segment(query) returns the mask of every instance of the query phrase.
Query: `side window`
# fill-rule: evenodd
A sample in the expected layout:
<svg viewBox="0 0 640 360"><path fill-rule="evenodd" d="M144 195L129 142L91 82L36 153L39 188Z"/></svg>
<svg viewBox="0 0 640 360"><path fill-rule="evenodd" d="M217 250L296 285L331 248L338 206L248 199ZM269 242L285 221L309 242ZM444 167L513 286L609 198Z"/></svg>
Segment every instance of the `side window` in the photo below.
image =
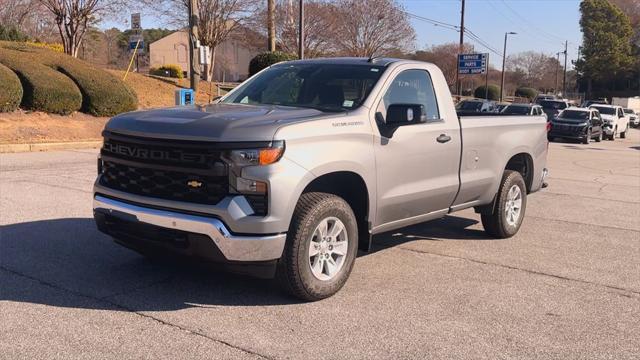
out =
<svg viewBox="0 0 640 360"><path fill-rule="evenodd" d="M388 89L378 107L377 111L382 113L386 118L386 113L389 106L393 104L418 104L424 106L426 114L427 120L436 120L440 118L439 112L431 78L428 72L424 70L406 70L397 75Z"/></svg>

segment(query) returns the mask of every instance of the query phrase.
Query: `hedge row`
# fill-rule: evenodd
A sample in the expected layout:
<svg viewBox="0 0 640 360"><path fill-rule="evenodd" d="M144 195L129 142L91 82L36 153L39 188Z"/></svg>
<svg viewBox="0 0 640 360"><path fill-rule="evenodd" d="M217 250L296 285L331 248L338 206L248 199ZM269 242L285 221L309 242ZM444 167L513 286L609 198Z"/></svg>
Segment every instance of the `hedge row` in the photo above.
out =
<svg viewBox="0 0 640 360"><path fill-rule="evenodd" d="M0 47L0 63L11 69L19 78L22 85L23 93L21 104L23 108L51 113L66 114L79 110L82 104L82 96L79 89L71 79L47 66L43 65L25 57L21 52ZM0 82L0 89L5 89L5 85Z"/></svg>
<svg viewBox="0 0 640 360"><path fill-rule="evenodd" d="M8 112L16 110L20 104L22 98L23 92L22 86L19 79L12 70L0 64L0 112Z"/></svg>
<svg viewBox="0 0 640 360"><path fill-rule="evenodd" d="M81 104L80 109L84 112L97 116L110 116L137 109L137 98L135 92L122 81L110 73L96 68L82 61L63 54L57 53L44 48L35 47L22 43L5 43L0 43L0 52L19 53L26 63L47 67L53 72L64 78L69 82L74 83L81 93ZM27 93L25 86L25 98Z"/></svg>

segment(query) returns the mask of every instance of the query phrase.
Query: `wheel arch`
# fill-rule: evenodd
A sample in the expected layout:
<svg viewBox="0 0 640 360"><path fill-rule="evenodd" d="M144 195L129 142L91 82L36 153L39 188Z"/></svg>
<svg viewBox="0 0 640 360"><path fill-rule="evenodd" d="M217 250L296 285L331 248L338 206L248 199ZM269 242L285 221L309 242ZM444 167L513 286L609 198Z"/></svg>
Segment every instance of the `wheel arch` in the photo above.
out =
<svg viewBox="0 0 640 360"><path fill-rule="evenodd" d="M352 171L336 171L323 174L315 178L305 186L302 194L310 192L321 192L333 194L342 198L349 204L355 214L358 225L358 236L359 242L358 246L360 250L368 251L371 245L370 226L370 193L365 181L362 176Z"/></svg>

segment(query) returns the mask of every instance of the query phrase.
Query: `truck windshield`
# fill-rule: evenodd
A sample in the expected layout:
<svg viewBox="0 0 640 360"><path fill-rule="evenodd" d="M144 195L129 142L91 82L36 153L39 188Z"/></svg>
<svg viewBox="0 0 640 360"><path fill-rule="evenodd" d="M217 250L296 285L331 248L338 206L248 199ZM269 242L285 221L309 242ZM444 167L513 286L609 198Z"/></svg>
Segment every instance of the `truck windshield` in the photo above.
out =
<svg viewBox="0 0 640 360"><path fill-rule="evenodd" d="M616 109L612 107L606 107L592 106L591 108L597 109L601 114L611 115L615 115L616 113Z"/></svg>
<svg viewBox="0 0 640 360"><path fill-rule="evenodd" d="M559 110L565 109L567 107L565 102L559 101L550 101L546 100L548 101L541 101L540 104L544 109L548 109Z"/></svg>
<svg viewBox="0 0 640 360"><path fill-rule="evenodd" d="M225 103L273 105L310 108L331 112L340 112L354 109L360 106L365 100L385 69L383 66L367 65L327 64L289 64L285 63L271 67L257 76L243 84L239 88L221 101Z"/></svg>

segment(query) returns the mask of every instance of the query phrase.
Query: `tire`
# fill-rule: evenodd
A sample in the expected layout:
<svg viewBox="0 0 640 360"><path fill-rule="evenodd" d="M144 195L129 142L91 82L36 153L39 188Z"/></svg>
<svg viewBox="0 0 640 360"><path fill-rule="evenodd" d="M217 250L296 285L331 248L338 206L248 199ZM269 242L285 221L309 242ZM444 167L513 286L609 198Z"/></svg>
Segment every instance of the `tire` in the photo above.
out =
<svg viewBox="0 0 640 360"><path fill-rule="evenodd" d="M597 137L595 139L596 142L601 142L602 140L602 136L603 138L602 130Z"/></svg>
<svg viewBox="0 0 640 360"><path fill-rule="evenodd" d="M285 248L282 256L278 263L276 277L284 291L300 299L307 301L317 301L331 296L338 292L346 282L354 265L358 247L358 238L357 221L352 210L345 200L332 194L312 192L303 194L297 203L287 237ZM345 230L333 238L342 241L346 240L348 244L340 246L345 255L329 252L339 248L330 246L330 242L323 241L318 232L323 221L327 221L328 234L340 222ZM320 275L311 268L317 261L323 261L320 265ZM329 267L335 269L336 264L340 264L337 271L330 275ZM311 256L312 247L316 244L317 255ZM334 260L330 267L328 258ZM327 260L322 260L323 253Z"/></svg>
<svg viewBox="0 0 640 360"><path fill-rule="evenodd" d="M582 143L585 144L589 144L591 140L592 134L591 130L588 130L586 135L584 139L582 139Z"/></svg>
<svg viewBox="0 0 640 360"><path fill-rule="evenodd" d="M624 139L625 137L626 139L626 134L629 128L629 127L628 123L625 129L625 131L620 133L620 138Z"/></svg>
<svg viewBox="0 0 640 360"><path fill-rule="evenodd" d="M612 134L612 135L609 136L609 140L611 141L615 141L615 137L617 133L617 125Z"/></svg>
<svg viewBox="0 0 640 360"><path fill-rule="evenodd" d="M525 213L527 200L526 187L524 180L519 172L506 170L503 175L502 180L496 198L494 208L491 214L482 214L481 219L486 233L493 237L502 239L514 236L518 231L523 221ZM519 188L520 198L520 206L517 219L508 219L506 208L509 204L511 191L515 187Z"/></svg>

